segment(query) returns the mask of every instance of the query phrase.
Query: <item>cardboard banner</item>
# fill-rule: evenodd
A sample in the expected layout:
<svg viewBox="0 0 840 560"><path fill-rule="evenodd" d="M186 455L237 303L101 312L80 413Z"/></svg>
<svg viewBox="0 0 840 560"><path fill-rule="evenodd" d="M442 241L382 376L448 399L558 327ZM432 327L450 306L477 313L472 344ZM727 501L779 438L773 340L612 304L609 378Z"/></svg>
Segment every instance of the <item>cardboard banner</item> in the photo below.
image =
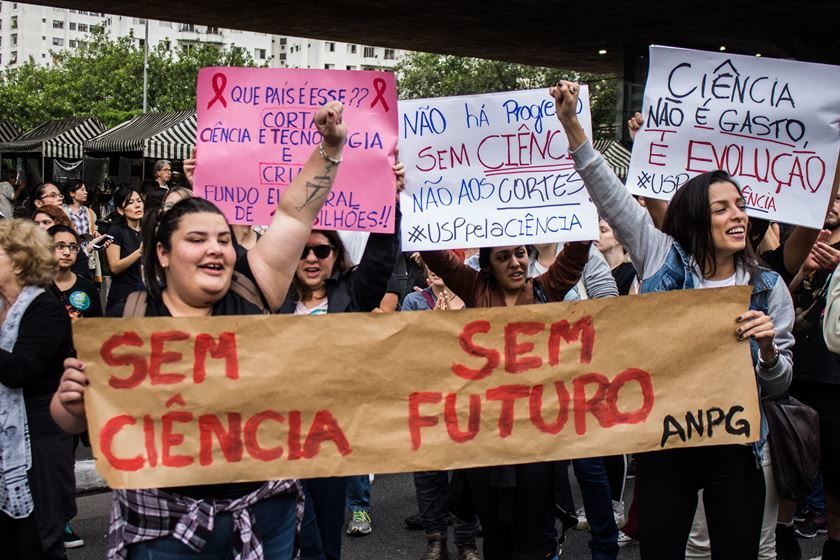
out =
<svg viewBox="0 0 840 560"><path fill-rule="evenodd" d="M700 173L721 169L729 173L742 188L749 214L760 218L821 229L830 196L840 143L840 66L836 66L664 47L651 47L649 73L644 96L644 122L635 139L627 185L633 194L669 200L679 186Z"/></svg>
<svg viewBox="0 0 840 560"><path fill-rule="evenodd" d="M221 207L231 223L266 225L270 222L282 193L320 143L321 137L313 121L314 112L329 101L337 100L344 104L344 117L349 133L337 179L316 222L317 228L379 232L394 232L395 181L392 169L397 141L397 100L394 74L383 72L292 69L232 68L202 68L198 74L197 97L197 153L199 162L194 179L194 192Z"/></svg>
<svg viewBox="0 0 840 560"><path fill-rule="evenodd" d="M403 251L451 248L464 248L597 239L599 218L568 153L568 140L556 116L554 101L545 89L470 96L400 101L400 157L406 165L406 188L401 197ZM587 86L582 86L578 114L587 134L592 135Z"/></svg>
<svg viewBox="0 0 840 560"><path fill-rule="evenodd" d="M748 308L750 287L694 290L566 303L445 312L311 316L233 316L193 319L87 319L74 324L75 343L90 380L85 403L98 471L113 488L142 488L287 478L419 471L520 463L649 451L667 448L752 442L759 437L759 402L748 344L735 339L736 316Z"/></svg>

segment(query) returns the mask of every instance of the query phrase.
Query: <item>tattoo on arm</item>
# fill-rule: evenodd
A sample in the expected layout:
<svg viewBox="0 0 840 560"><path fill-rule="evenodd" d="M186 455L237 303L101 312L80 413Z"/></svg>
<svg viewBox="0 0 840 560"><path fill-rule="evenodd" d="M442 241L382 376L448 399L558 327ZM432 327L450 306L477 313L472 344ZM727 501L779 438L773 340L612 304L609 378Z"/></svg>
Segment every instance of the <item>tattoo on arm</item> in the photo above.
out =
<svg viewBox="0 0 840 560"><path fill-rule="evenodd" d="M298 211L302 210L307 206L323 197L330 188L332 180L329 174L337 164L328 161L325 169L324 174L315 176L313 181L307 181L305 185L306 191L306 197L304 201L300 206L296 207Z"/></svg>

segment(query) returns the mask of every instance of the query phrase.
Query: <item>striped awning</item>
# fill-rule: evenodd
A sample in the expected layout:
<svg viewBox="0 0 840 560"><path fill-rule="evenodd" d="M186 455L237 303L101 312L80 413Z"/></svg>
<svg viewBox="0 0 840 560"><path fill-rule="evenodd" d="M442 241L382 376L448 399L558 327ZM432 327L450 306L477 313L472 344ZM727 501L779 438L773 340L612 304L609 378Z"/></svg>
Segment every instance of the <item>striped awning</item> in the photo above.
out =
<svg viewBox="0 0 840 560"><path fill-rule="evenodd" d="M593 147L601 153L608 164L613 171L621 180L625 180L629 171L631 152L616 140L610 139L598 139L593 143Z"/></svg>
<svg viewBox="0 0 840 560"><path fill-rule="evenodd" d="M83 155L83 145L85 141L99 134L105 129L97 118L87 117L85 118L68 118L48 121L29 131L18 136L7 142L0 143L0 153L41 153L43 157L52 157L66 159L80 159Z"/></svg>
<svg viewBox="0 0 840 560"><path fill-rule="evenodd" d="M12 122L8 120L0 120L0 142L7 142L11 140L20 134L21 130Z"/></svg>
<svg viewBox="0 0 840 560"><path fill-rule="evenodd" d="M196 111L181 111L179 112L157 112L142 114L113 128L85 142L84 148L87 153L140 152L144 158L159 159L187 159L195 143L196 131Z"/></svg>

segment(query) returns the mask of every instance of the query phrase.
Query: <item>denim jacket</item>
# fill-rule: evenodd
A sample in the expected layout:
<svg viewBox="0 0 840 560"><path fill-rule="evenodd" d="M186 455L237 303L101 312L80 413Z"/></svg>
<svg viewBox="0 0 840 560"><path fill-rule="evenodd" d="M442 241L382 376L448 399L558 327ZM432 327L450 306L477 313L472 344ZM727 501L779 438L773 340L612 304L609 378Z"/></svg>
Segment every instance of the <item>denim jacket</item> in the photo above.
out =
<svg viewBox="0 0 840 560"><path fill-rule="evenodd" d="M662 292L666 291L695 288L693 268L693 260L675 240L661 268L642 282L640 293ZM770 316L769 299L774 286L780 277L776 272L764 269L759 269L757 278L751 279L750 283L753 287L749 309L760 311ZM768 432L768 426L761 407L760 440L752 445L753 449L760 464L761 456ZM754 367L759 367L759 346L753 339L749 343ZM759 393L762 398L768 396L759 384Z"/></svg>
<svg viewBox="0 0 840 560"><path fill-rule="evenodd" d="M628 252L640 279L642 293L696 288L702 276L697 264L672 237L657 229L646 211L635 200L612 172L598 152L587 141L572 153L577 169L599 213L613 228L616 238ZM763 368L758 365L758 345L753 341L749 342L761 395L776 396L785 392L789 387L792 375L792 358L794 309L788 290L775 272L759 268L753 279L745 266L737 266L736 271L736 285L753 285L750 309L763 311L772 318L775 332L775 342L779 350L779 362L771 368ZM757 453L761 451L767 432L766 424L762 418L759 443L753 446Z"/></svg>

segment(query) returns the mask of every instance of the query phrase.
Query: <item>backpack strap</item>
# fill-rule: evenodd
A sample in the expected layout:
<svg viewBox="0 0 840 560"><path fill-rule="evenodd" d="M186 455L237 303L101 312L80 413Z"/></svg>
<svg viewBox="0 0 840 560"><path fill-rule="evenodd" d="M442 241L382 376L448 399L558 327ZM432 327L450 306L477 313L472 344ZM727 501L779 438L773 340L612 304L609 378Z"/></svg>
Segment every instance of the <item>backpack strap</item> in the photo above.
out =
<svg viewBox="0 0 840 560"><path fill-rule="evenodd" d="M94 234L92 233L96 230L96 216L94 211L89 207L87 209L88 213L89 223L89 231L84 233Z"/></svg>
<svg viewBox="0 0 840 560"><path fill-rule="evenodd" d="M264 301L256 285L248 278L234 272L230 289L246 301L256 306L262 314L270 314L270 311ZM126 300L123 313L123 317L144 317L147 307L147 295L146 291L139 291L130 293Z"/></svg>
<svg viewBox="0 0 840 560"><path fill-rule="evenodd" d="M423 297L428 305L430 309L434 309L436 305L435 299L434 299L432 295L425 290L424 290L420 292Z"/></svg>
<svg viewBox="0 0 840 560"><path fill-rule="evenodd" d="M238 273L234 272L232 277L231 290L245 300L258 308L262 314L270 314L271 312L263 299L262 295L255 283L248 278Z"/></svg>
<svg viewBox="0 0 840 560"><path fill-rule="evenodd" d="M147 306L147 295L146 291L136 291L128 294L123 311L123 317L144 317Z"/></svg>

